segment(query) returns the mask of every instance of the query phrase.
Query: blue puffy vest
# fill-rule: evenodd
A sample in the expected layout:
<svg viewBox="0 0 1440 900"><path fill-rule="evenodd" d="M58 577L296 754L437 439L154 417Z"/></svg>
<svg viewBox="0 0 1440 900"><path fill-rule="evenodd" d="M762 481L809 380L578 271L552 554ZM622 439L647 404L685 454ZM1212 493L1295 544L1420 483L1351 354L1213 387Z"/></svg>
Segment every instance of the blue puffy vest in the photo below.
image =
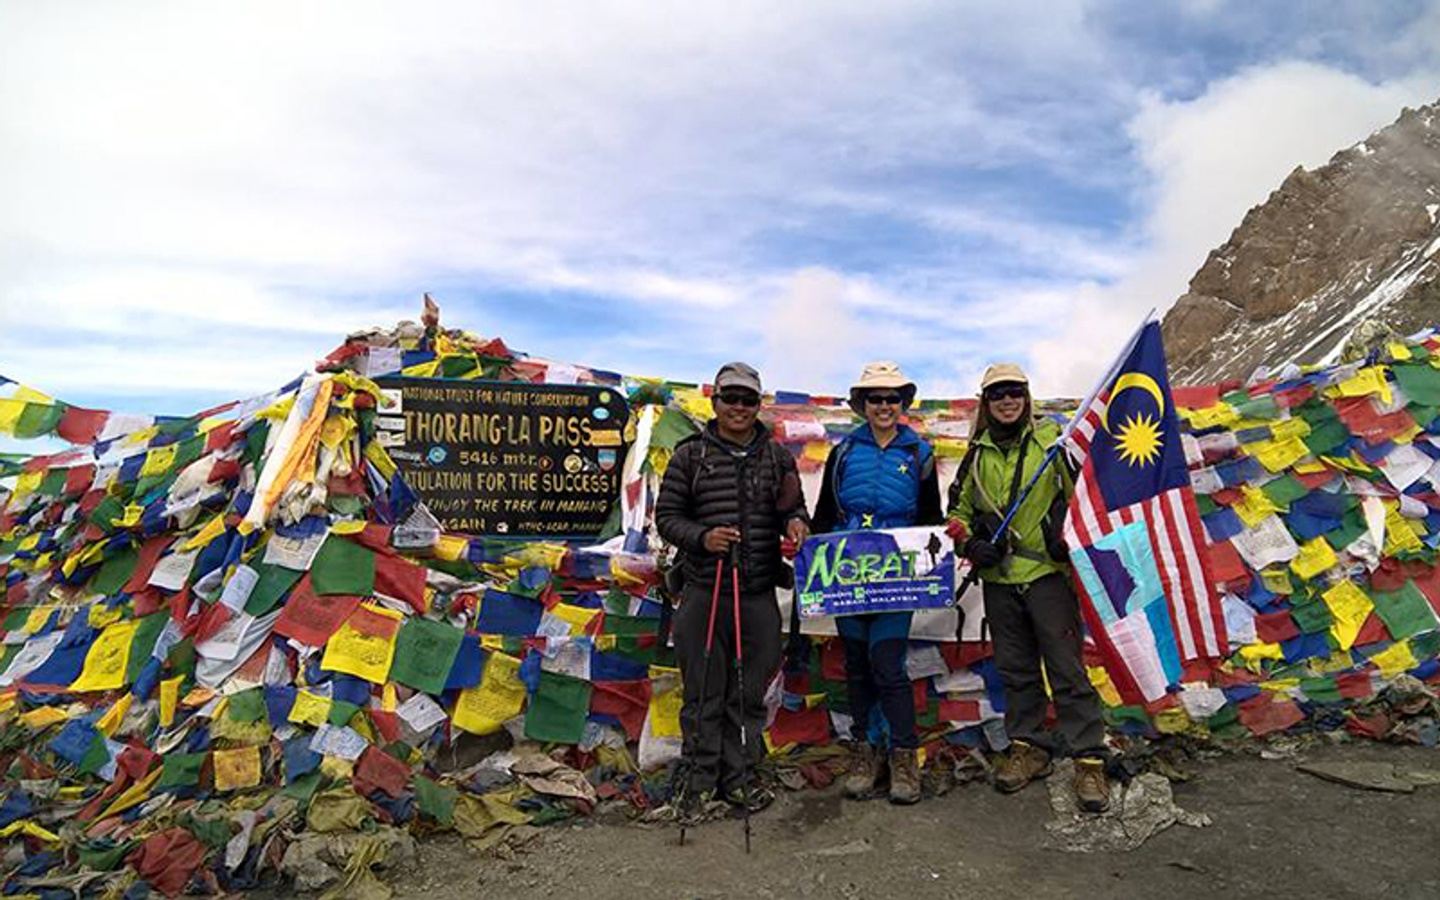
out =
<svg viewBox="0 0 1440 900"><path fill-rule="evenodd" d="M835 469L836 496L844 529L908 527L915 523L921 481L924 473L933 463L933 450L908 426L900 425L894 439L883 449L877 445L867 423L856 429L839 444L834 452L840 454Z"/></svg>

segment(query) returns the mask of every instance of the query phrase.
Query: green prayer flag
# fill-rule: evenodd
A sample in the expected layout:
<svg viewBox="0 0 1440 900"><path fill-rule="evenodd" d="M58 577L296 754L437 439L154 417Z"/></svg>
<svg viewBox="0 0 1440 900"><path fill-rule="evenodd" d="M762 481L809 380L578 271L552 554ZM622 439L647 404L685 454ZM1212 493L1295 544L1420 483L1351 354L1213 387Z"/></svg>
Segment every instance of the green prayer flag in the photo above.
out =
<svg viewBox="0 0 1440 900"><path fill-rule="evenodd" d="M1337 681L1332 675L1323 677L1302 678L1299 687L1309 701L1322 703L1338 703L1344 700L1339 690Z"/></svg>
<svg viewBox="0 0 1440 900"><path fill-rule="evenodd" d="M63 490L67 475L66 470L57 468L48 469L36 491L41 495L52 498L59 497Z"/></svg>
<svg viewBox="0 0 1440 900"><path fill-rule="evenodd" d="M61 403L57 402L52 404L26 403L14 426L14 434L16 438L26 439L44 436L53 433L68 407Z"/></svg>
<svg viewBox="0 0 1440 900"><path fill-rule="evenodd" d="M591 683L558 673L541 671L538 689L530 700L525 716L525 737L538 741L571 744L577 743L582 739L591 699Z"/></svg>
<svg viewBox="0 0 1440 900"><path fill-rule="evenodd" d="M322 774L318 771L311 771L295 779L281 790L282 795L296 800L302 809L306 808L322 783Z"/></svg>
<svg viewBox="0 0 1440 900"><path fill-rule="evenodd" d="M1292 600L1291 616L1301 631L1307 634L1313 634L1328 630L1333 622L1333 617L1327 604L1319 599L1309 599L1303 600L1296 598Z"/></svg>
<svg viewBox="0 0 1440 900"><path fill-rule="evenodd" d="M227 716L230 720L244 724L254 723L266 717L267 713L262 688L253 688L230 696L227 708Z"/></svg>
<svg viewBox="0 0 1440 900"><path fill-rule="evenodd" d="M1347 426L1340 420L1334 419L1312 429L1312 431L1301 439L1313 456L1317 456L1329 454L1350 439L1351 435Z"/></svg>
<svg viewBox="0 0 1440 900"><path fill-rule="evenodd" d="M459 378L473 372L479 368L479 361L474 355L448 355L441 358L439 367L441 376L447 378Z"/></svg>
<svg viewBox="0 0 1440 900"><path fill-rule="evenodd" d="M1284 510L1288 510L1290 503L1308 494L1309 490L1291 474L1287 473L1268 482L1260 489L1270 501Z"/></svg>
<svg viewBox="0 0 1440 900"><path fill-rule="evenodd" d="M269 422L262 419L254 422L246 431L246 449L243 456L245 462L256 465L258 470L259 461L263 455L270 428Z"/></svg>
<svg viewBox="0 0 1440 900"><path fill-rule="evenodd" d="M647 636L658 634L658 619L649 617L640 617L607 613L604 617L601 634L634 637Z"/></svg>
<svg viewBox="0 0 1440 900"><path fill-rule="evenodd" d="M161 611L141 618L134 634L128 659L125 680L125 684L133 684L142 670L149 661L156 643L170 618L169 611Z"/></svg>
<svg viewBox="0 0 1440 900"><path fill-rule="evenodd" d="M1436 628L1438 623L1436 617L1427 600L1412 581L1407 581L1403 587L1393 592L1372 592L1371 596L1376 612L1392 636L1398 641Z"/></svg>
<svg viewBox="0 0 1440 900"><path fill-rule="evenodd" d="M368 548L348 539L332 534L326 538L312 564L311 573L312 583L315 593L320 595L339 594L354 596L367 596L373 593L375 576L375 553Z"/></svg>
<svg viewBox="0 0 1440 900"><path fill-rule="evenodd" d="M251 564L259 576L244 608L244 612L257 617L264 616L272 610L301 577L304 573L281 566L262 563Z"/></svg>
<svg viewBox="0 0 1440 900"><path fill-rule="evenodd" d="M1426 363L1422 364L1401 364L1393 364L1390 369L1401 389L1410 403L1422 406L1440 406L1440 371Z"/></svg>
<svg viewBox="0 0 1440 900"><path fill-rule="evenodd" d="M133 848L136 842L132 841L125 841L118 844L108 838L80 842L75 848L80 865L93 871L103 872L115 870L124 858Z"/></svg>
<svg viewBox="0 0 1440 900"><path fill-rule="evenodd" d="M114 531L113 522L124 515L125 505L117 496L107 495L92 509L88 517L89 521L108 533Z"/></svg>
<svg viewBox="0 0 1440 900"><path fill-rule="evenodd" d="M329 711L328 720L330 724L339 727L346 726L360 709L358 705L342 700L333 700Z"/></svg>
<svg viewBox="0 0 1440 900"><path fill-rule="evenodd" d="M414 781L416 803L421 813L445 827L452 826L454 819L454 811L459 792L453 787L442 785L422 775L416 775Z"/></svg>
<svg viewBox="0 0 1440 900"><path fill-rule="evenodd" d="M110 762L110 755L108 746L103 736L96 734L79 763L78 769L81 773L90 774L96 774Z"/></svg>
<svg viewBox="0 0 1440 900"><path fill-rule="evenodd" d="M97 593L108 596L119 593L134 571L139 559L138 548L130 546L116 553L105 560L91 581L90 588Z"/></svg>
<svg viewBox="0 0 1440 900"><path fill-rule="evenodd" d="M399 683L437 696L444 691L449 672L461 645L463 634L461 630L446 623L419 617L411 617L405 621L398 633L390 678Z"/></svg>
<svg viewBox="0 0 1440 900"><path fill-rule="evenodd" d="M1350 545L1368 530L1362 514L1357 510L1352 509L1343 516L1341 526L1323 535L1327 543L1337 551L1342 550Z"/></svg>
<svg viewBox="0 0 1440 900"><path fill-rule="evenodd" d="M203 455L206 441L206 436L198 435L183 441L178 445L174 462L171 469L177 473L197 460Z"/></svg>
<svg viewBox="0 0 1440 900"><path fill-rule="evenodd" d="M160 789L192 786L198 784L208 753L181 754L172 752L163 756L162 773L156 787Z"/></svg>

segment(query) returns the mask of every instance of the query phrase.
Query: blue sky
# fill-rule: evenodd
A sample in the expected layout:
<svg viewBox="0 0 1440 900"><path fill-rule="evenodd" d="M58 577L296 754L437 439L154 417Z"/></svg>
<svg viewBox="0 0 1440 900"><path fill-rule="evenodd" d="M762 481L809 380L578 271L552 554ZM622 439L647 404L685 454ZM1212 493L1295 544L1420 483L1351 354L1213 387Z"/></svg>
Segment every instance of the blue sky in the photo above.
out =
<svg viewBox="0 0 1440 900"><path fill-rule="evenodd" d="M969 394L983 365L1002 357L1026 363L1044 394L1082 394L1145 310L1168 307L1210 250L1298 164L1315 166L1413 106L1440 98L1440 4L1432 2L926 3L261 4L224 8L149 3L61 5L0 1L0 372L75 403L137 412L182 413L279 386L354 331L417 316L423 290L442 302L443 321L547 358L697 381L734 356L758 363L772 387L839 393L868 358L899 359L931 397Z"/></svg>

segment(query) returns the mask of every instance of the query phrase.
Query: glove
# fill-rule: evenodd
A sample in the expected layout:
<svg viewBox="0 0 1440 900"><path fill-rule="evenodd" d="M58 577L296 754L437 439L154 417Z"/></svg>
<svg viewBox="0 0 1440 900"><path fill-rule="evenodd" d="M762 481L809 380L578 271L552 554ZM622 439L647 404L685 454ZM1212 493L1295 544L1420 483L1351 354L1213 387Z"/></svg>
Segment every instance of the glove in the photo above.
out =
<svg viewBox="0 0 1440 900"><path fill-rule="evenodd" d="M952 519L947 522L945 529L946 533L956 546L962 546L968 537L968 530L964 523L958 519Z"/></svg>
<svg viewBox="0 0 1440 900"><path fill-rule="evenodd" d="M1000 564L1003 558L1002 549L988 540L978 537L973 537L965 543L963 555L979 568L989 568Z"/></svg>
<svg viewBox="0 0 1440 900"><path fill-rule="evenodd" d="M1069 549L1063 537L1059 534L1050 534L1046 533L1046 550L1053 561L1060 562L1067 562L1069 559Z"/></svg>
<svg viewBox="0 0 1440 900"><path fill-rule="evenodd" d="M780 552L783 558L787 560L793 560L797 555L799 551L799 544L788 537L785 537L780 540Z"/></svg>

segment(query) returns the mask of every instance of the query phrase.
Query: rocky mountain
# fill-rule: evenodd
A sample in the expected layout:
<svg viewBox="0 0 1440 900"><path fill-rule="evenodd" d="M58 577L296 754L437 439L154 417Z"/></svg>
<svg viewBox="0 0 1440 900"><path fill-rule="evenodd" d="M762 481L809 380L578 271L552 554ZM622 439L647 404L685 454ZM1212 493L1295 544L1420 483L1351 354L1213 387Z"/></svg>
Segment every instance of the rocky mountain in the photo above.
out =
<svg viewBox="0 0 1440 900"><path fill-rule="evenodd" d="M1212 251L1162 323L1173 380L1195 384L1249 377L1259 366L1335 361L1362 322L1366 335L1389 330L1401 336L1440 322L1440 103L1404 110L1397 121L1313 170L1296 168L1265 202L1251 209L1225 243Z"/></svg>

